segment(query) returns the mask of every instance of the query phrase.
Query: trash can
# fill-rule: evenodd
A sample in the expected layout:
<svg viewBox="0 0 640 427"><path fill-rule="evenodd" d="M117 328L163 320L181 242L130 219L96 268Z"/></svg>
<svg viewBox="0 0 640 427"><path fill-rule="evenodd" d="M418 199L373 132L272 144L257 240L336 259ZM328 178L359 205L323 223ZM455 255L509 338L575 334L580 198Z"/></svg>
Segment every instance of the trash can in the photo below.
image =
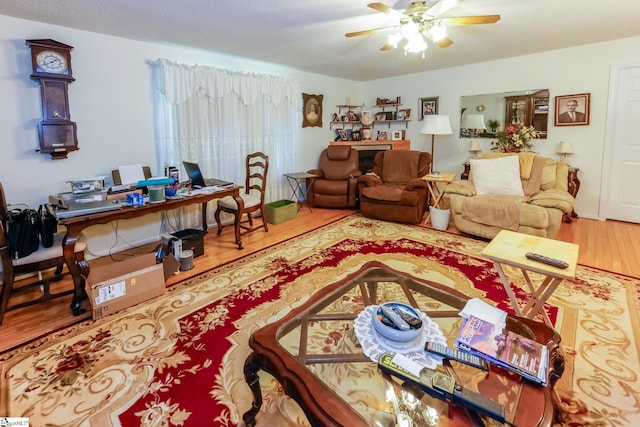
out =
<svg viewBox="0 0 640 427"><path fill-rule="evenodd" d="M447 230L449 221L450 213L450 209L439 209L431 206L429 207L431 224L434 229L441 230Z"/></svg>
<svg viewBox="0 0 640 427"><path fill-rule="evenodd" d="M189 250L193 250L193 256L196 257L204 255L204 245L203 238L205 234L204 230L194 229L186 229L171 234L182 241L182 250L185 251Z"/></svg>

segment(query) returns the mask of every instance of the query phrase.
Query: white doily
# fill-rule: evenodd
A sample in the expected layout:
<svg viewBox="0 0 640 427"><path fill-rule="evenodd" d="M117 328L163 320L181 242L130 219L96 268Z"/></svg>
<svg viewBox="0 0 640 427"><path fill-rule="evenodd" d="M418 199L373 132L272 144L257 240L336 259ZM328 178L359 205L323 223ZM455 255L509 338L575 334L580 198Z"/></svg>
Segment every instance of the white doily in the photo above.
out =
<svg viewBox="0 0 640 427"><path fill-rule="evenodd" d="M442 358L428 353L425 354L424 347L427 341L439 343L446 345L446 340L437 323L432 320L424 313L420 312L421 319L423 323L422 334L418 336L415 340L406 342L398 342L386 339L377 333L373 326L373 320L376 314L378 307L377 305L372 305L365 308L356 318L354 322L354 328L356 336L363 349L364 354L373 361L377 363L380 357L384 353L389 353L393 354L400 353L414 361L428 368L433 369L438 365L442 363Z"/></svg>

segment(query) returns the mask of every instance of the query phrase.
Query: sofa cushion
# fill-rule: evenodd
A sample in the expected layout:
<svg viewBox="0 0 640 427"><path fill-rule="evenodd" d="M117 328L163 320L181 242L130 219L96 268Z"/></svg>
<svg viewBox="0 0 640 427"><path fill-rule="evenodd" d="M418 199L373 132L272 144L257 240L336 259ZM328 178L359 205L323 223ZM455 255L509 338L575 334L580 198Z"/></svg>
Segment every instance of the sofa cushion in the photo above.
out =
<svg viewBox="0 0 640 427"><path fill-rule="evenodd" d="M522 184L520 176L520 164L518 156L506 156L490 159L471 159L470 162L473 175L473 181L478 194L502 194L509 195L524 196Z"/></svg>
<svg viewBox="0 0 640 427"><path fill-rule="evenodd" d="M482 159L489 159L510 156L517 156L519 160L520 164L520 175L522 179L529 179L532 169L533 165L533 161L537 154L531 152L509 153L504 153L494 152L492 153L486 153L482 155Z"/></svg>

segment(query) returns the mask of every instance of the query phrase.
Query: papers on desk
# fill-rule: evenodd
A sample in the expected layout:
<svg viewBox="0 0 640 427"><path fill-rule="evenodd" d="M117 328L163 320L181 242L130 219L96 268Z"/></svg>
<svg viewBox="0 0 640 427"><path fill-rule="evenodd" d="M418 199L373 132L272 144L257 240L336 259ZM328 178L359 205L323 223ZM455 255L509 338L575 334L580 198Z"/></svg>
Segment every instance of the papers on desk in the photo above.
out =
<svg viewBox="0 0 640 427"><path fill-rule="evenodd" d="M145 179L143 168L141 164L134 164L130 165L123 165L118 167L119 172L120 176L120 180L123 185L130 185L135 184Z"/></svg>

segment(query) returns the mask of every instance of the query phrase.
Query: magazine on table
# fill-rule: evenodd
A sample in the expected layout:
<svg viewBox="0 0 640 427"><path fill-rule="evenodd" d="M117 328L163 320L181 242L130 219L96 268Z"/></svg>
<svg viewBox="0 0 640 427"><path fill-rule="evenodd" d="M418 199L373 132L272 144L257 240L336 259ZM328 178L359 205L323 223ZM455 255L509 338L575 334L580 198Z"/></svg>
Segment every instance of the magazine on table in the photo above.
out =
<svg viewBox="0 0 640 427"><path fill-rule="evenodd" d="M506 331L490 322L471 315L466 319L457 337L456 344L459 349L481 357L495 364L520 375L541 385L547 385L548 375L548 348L544 345L511 331Z"/></svg>

